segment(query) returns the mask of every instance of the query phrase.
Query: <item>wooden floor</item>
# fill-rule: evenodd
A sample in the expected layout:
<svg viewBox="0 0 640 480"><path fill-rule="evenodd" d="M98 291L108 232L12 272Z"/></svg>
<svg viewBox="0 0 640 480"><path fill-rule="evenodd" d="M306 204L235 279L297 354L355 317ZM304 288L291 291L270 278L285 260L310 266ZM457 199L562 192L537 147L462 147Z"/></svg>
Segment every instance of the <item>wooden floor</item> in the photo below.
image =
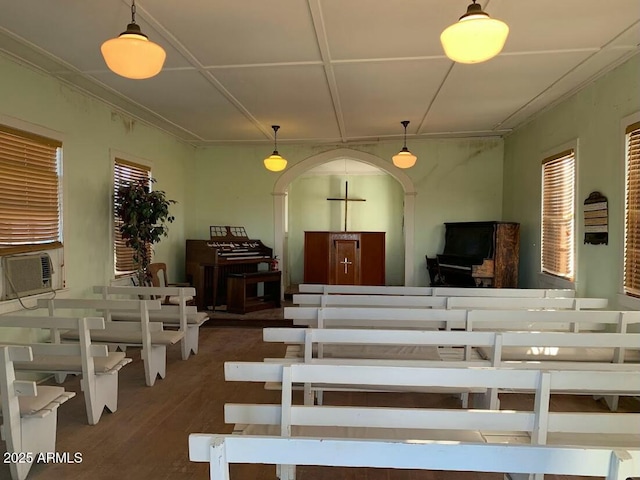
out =
<svg viewBox="0 0 640 480"><path fill-rule="evenodd" d="M279 402L279 392L265 390L258 384L224 381L223 362L233 360L260 361L265 357L275 357L284 355L284 345L262 343L260 328L241 328L215 327L201 329L200 353L186 361L180 360L179 345L169 349L166 379L157 381L154 387L145 387L143 368L137 349L128 351L134 362L120 371L119 409L115 414L105 413L97 426L89 426L86 422L84 399L77 378L68 379L64 385L67 390L77 391L77 396L59 408L57 451L82 454L82 464L35 464L29 476L29 480L105 480L109 479L162 480L205 480L209 478L207 465L193 463L188 460L187 438L190 433L231 433L231 426L224 423L223 406L226 402L246 403ZM501 474L458 473L336 468L300 467L298 478L302 480L502 480ZM391 400L394 404L411 405L454 406L458 402L454 397L437 395L339 394L350 395L349 402L378 405ZM274 467L237 465L232 467L232 480L276 480ZM604 410L604 406L587 397L571 399L554 396L553 410L571 410L573 402L579 402L596 412ZM525 395L503 395L502 407L515 409L532 406L532 398ZM638 401L623 398L622 408L630 412L638 408ZM9 479L8 466L0 464L0 479ZM331 401L330 393L326 395L327 404Z"/></svg>

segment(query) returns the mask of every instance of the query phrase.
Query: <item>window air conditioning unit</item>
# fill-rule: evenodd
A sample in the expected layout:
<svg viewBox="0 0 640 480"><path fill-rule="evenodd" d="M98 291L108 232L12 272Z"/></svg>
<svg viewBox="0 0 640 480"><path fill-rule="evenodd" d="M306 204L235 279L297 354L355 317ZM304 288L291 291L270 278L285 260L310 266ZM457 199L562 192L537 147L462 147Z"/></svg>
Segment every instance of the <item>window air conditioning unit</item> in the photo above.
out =
<svg viewBox="0 0 640 480"><path fill-rule="evenodd" d="M10 299L47 292L52 290L52 280L53 268L50 256L46 253L24 255L3 257L2 262L4 277L3 285L4 299Z"/></svg>

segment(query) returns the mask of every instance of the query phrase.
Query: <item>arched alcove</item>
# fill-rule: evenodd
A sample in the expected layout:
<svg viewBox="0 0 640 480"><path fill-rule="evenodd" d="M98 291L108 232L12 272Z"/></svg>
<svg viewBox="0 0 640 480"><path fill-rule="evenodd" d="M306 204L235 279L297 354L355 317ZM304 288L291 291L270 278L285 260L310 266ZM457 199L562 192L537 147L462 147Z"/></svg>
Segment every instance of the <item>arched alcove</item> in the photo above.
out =
<svg viewBox="0 0 640 480"><path fill-rule="evenodd" d="M415 198L416 192L412 181L406 173L386 160L368 153L348 148L339 148L317 154L309 157L287 169L276 181L273 189L274 213L274 254L284 262L288 261L284 255L286 204L285 196L291 182L307 171L317 166L333 160L346 158L366 163L379 168L393 177L400 183L404 191L404 203L403 207L404 223L404 281L406 286L414 286L414 253ZM283 271L286 265L283 263L282 267Z"/></svg>

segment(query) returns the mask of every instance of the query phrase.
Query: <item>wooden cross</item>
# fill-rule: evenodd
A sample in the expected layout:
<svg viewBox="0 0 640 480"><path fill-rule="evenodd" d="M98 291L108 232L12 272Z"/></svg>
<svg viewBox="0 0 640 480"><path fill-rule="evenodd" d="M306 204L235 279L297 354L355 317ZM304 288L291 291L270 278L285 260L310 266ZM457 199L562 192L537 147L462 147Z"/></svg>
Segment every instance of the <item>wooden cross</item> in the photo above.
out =
<svg viewBox="0 0 640 480"><path fill-rule="evenodd" d="M348 265L350 265L352 264L351 260L350 262L346 256L343 261L338 263L345 265L344 266L344 273L347 274L348 274Z"/></svg>
<svg viewBox="0 0 640 480"><path fill-rule="evenodd" d="M351 198L348 197L348 181L345 182L345 198L327 198L327 200L332 201L345 201L344 222L344 231L347 232L347 224L348 206L348 202L353 201L362 201L363 203L367 199ZM346 269L346 264L345 267Z"/></svg>

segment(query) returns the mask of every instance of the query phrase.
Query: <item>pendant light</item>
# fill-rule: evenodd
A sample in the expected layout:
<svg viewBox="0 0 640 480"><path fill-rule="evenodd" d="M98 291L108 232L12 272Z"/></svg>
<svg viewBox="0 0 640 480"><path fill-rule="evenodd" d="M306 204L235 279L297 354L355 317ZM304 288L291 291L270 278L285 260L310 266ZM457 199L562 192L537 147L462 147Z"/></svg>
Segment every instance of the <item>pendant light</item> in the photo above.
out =
<svg viewBox="0 0 640 480"><path fill-rule="evenodd" d="M133 79L145 79L157 75L162 69L166 56L164 49L157 44L148 40L147 36L141 32L140 26L135 23L135 15L136 11L135 0L132 0L131 12L132 18L131 23L127 25L127 29L116 38L105 41L100 48L105 61L110 70L123 77Z"/></svg>
<svg viewBox="0 0 640 480"><path fill-rule="evenodd" d="M281 126L276 125L272 125L274 132L274 151L269 157L264 159L264 165L266 169L275 172L280 171L285 169L287 164L287 160L282 157L278 152L277 147L277 132Z"/></svg>
<svg viewBox="0 0 640 480"><path fill-rule="evenodd" d="M490 18L488 14L483 11L481 5L476 4L476 0L471 0L474 2L468 6L467 11L457 22L444 30L441 35L441 42L447 57L457 62L470 64L483 62L499 54L503 48L509 32L509 27L502 21Z"/></svg>
<svg viewBox="0 0 640 480"><path fill-rule="evenodd" d="M407 148L406 143L406 133L407 127L410 121L402 121L401 123L404 127L404 145L401 151L397 154L392 157L393 163L396 167L405 169L413 167L416 163L417 157L410 152Z"/></svg>

